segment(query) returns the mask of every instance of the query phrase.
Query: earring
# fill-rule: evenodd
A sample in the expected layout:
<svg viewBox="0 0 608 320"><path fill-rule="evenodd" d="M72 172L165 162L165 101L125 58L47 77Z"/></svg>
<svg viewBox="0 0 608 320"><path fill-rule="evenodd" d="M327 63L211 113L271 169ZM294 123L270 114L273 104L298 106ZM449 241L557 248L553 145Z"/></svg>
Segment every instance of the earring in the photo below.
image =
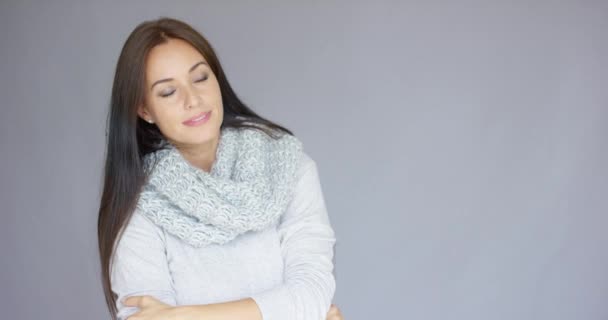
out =
<svg viewBox="0 0 608 320"><path fill-rule="evenodd" d="M151 120L146 120L151 124L154 122Z"/></svg>

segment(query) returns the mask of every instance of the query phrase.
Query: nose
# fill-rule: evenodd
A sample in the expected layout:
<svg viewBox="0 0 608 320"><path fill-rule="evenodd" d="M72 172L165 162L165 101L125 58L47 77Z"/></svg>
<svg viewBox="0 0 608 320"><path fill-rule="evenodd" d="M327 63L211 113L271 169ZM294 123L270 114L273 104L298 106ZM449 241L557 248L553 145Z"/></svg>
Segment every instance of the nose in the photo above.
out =
<svg viewBox="0 0 608 320"><path fill-rule="evenodd" d="M191 109L191 108L200 106L201 101L201 97L200 97L198 92L190 85L188 86L187 86L185 91L186 95L185 105L187 109Z"/></svg>

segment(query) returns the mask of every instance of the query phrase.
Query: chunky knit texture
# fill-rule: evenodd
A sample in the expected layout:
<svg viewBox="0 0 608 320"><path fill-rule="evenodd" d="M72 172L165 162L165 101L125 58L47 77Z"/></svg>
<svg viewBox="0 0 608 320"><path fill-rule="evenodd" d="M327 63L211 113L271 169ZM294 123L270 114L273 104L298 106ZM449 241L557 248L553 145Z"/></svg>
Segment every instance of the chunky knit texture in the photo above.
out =
<svg viewBox="0 0 608 320"><path fill-rule="evenodd" d="M292 198L296 172L302 150L302 144L295 136L277 132L282 136L276 140L260 130L250 128L223 128L220 132L220 137L215 161L209 173L190 164L173 145L168 144L166 148L147 155L144 159L144 165L148 174L148 179L140 195L137 205L138 209L159 226L194 247L202 247L211 244L223 244L248 231L260 231L276 223Z"/></svg>

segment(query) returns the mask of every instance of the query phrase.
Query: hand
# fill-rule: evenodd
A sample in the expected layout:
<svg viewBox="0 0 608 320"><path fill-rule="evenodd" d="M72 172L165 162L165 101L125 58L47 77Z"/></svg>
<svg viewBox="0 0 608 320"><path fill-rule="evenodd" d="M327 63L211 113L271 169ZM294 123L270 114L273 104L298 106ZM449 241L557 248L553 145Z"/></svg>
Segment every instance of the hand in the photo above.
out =
<svg viewBox="0 0 608 320"><path fill-rule="evenodd" d="M331 306L328 312L326 320L344 320L343 316L337 306L333 304L331 304Z"/></svg>
<svg viewBox="0 0 608 320"><path fill-rule="evenodd" d="M163 320L174 319L175 311L175 307L162 302L154 297L149 295L142 296L133 296L123 299L123 305L137 307L141 309L124 320Z"/></svg>

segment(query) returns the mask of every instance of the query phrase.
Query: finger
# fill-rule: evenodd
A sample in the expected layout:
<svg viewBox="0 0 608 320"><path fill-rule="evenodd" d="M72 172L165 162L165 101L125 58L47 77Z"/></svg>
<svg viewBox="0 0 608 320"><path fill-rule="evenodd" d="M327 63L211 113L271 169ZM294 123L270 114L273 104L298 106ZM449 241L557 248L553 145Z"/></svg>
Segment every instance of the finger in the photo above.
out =
<svg viewBox="0 0 608 320"><path fill-rule="evenodd" d="M122 299L122 304L124 304L126 306L137 306L138 296L130 296Z"/></svg>
<svg viewBox="0 0 608 320"><path fill-rule="evenodd" d="M130 315L126 318L124 319L127 320L132 320L137 319L138 316L139 318L140 313L142 313L141 309L140 311L139 309L138 311Z"/></svg>
<svg viewBox="0 0 608 320"><path fill-rule="evenodd" d="M334 320L344 320L343 316L340 311L336 306L334 312L329 318L329 319Z"/></svg>
<svg viewBox="0 0 608 320"><path fill-rule="evenodd" d="M334 305L333 304L328 313L328 316L337 317L336 319L342 319L342 315L341 312L337 306Z"/></svg>
<svg viewBox="0 0 608 320"><path fill-rule="evenodd" d="M129 306L140 306L144 305L147 300L148 296L130 296L128 297L123 299L123 304Z"/></svg>
<svg viewBox="0 0 608 320"><path fill-rule="evenodd" d="M332 305L329 310L327 315L329 316L333 316L337 314L338 312L338 308L333 305Z"/></svg>

